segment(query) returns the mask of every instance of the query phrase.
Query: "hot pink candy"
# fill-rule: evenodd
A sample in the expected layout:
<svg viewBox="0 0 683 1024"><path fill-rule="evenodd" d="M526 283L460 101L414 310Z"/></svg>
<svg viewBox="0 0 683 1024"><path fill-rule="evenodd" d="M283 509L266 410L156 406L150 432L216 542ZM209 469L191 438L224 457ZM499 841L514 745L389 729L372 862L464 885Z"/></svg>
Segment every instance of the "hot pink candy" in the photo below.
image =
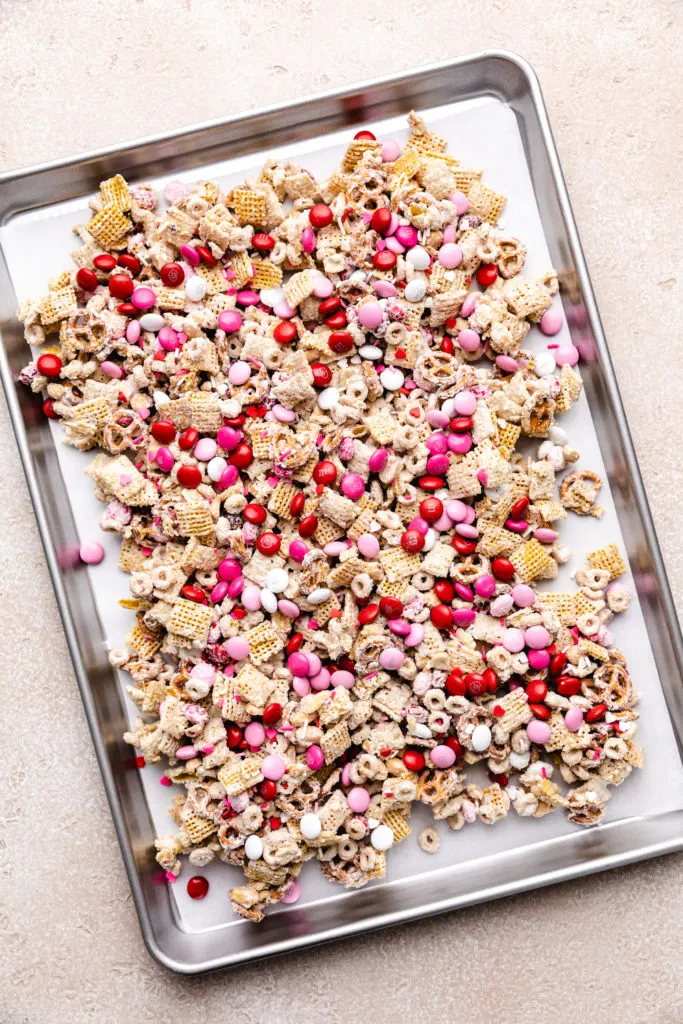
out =
<svg viewBox="0 0 683 1024"><path fill-rule="evenodd" d="M238 331L242 324L242 317L236 310L224 310L219 313L217 319L218 327L227 333L232 333Z"/></svg>
<svg viewBox="0 0 683 1024"><path fill-rule="evenodd" d="M342 477L341 484L341 490L345 496L354 501L358 500L365 493L365 483L362 477L356 473L347 473Z"/></svg>
<svg viewBox="0 0 683 1024"><path fill-rule="evenodd" d="M532 650L529 651L527 656L530 667L536 671L542 671L547 668L550 662L550 655L547 650Z"/></svg>
<svg viewBox="0 0 683 1024"><path fill-rule="evenodd" d="M448 439L448 446L450 450L457 454L465 454L470 451L473 445L473 441L471 435L466 433L459 434L451 433Z"/></svg>
<svg viewBox="0 0 683 1024"><path fill-rule="evenodd" d="M178 333L173 329L167 326L161 328L157 335L157 338L162 348L167 351L172 351L178 348L180 343Z"/></svg>
<svg viewBox="0 0 683 1024"><path fill-rule="evenodd" d="M230 465L223 471L219 483L219 489L225 489L232 486L237 480L239 476L239 471L236 466Z"/></svg>
<svg viewBox="0 0 683 1024"><path fill-rule="evenodd" d="M210 598L213 603L217 604L224 600L228 593L229 585L227 581L219 581L213 588L210 594Z"/></svg>
<svg viewBox="0 0 683 1024"><path fill-rule="evenodd" d="M427 472L431 474L440 475L444 474L448 470L449 464L449 460L447 455L443 454L436 454L431 456L427 460Z"/></svg>
<svg viewBox="0 0 683 1024"><path fill-rule="evenodd" d="M448 449L448 440L446 435L440 432L436 432L427 437L425 444L430 454L444 454Z"/></svg>
<svg viewBox="0 0 683 1024"><path fill-rule="evenodd" d="M200 257L195 248L186 244L180 245L180 253L184 260L191 266L197 266L200 262Z"/></svg>
<svg viewBox="0 0 683 1024"><path fill-rule="evenodd" d="M476 615L473 609L465 608L456 608L453 612L453 620L454 624L460 627L467 627L473 623L476 617Z"/></svg>
<svg viewBox="0 0 683 1024"><path fill-rule="evenodd" d="M138 286L133 291L130 298L131 303L138 309L148 309L155 305L157 300L155 292L150 288L146 286Z"/></svg>
<svg viewBox="0 0 683 1024"><path fill-rule="evenodd" d="M241 568L238 562L233 559L225 558L219 564L217 570L219 578L229 582L241 576Z"/></svg>
<svg viewBox="0 0 683 1024"><path fill-rule="evenodd" d="M487 574L477 578L474 584L475 591L478 596L484 598L490 598L495 593L496 587L496 581L494 577Z"/></svg>
<svg viewBox="0 0 683 1024"><path fill-rule="evenodd" d="M310 254L315 250L316 244L316 237L314 232L309 226L303 230L301 237L301 243L303 248L306 253Z"/></svg>
<svg viewBox="0 0 683 1024"><path fill-rule="evenodd" d="M310 549L303 541L295 540L289 544L289 557L296 562L301 563Z"/></svg>
<svg viewBox="0 0 683 1024"><path fill-rule="evenodd" d="M242 436L240 432L234 428L229 426L224 426L218 429L216 440L219 446L226 451L230 451L237 446Z"/></svg>
<svg viewBox="0 0 683 1024"><path fill-rule="evenodd" d="M401 225L396 229L395 236L400 243L408 248L412 248L418 244L418 234L415 228L410 225Z"/></svg>
<svg viewBox="0 0 683 1024"><path fill-rule="evenodd" d="M288 656L287 665L289 669L294 675L302 677L308 675L309 671L309 664L307 656L299 652L296 652Z"/></svg>
<svg viewBox="0 0 683 1024"><path fill-rule="evenodd" d="M171 472L175 464L174 458L169 448L162 446L155 453L154 459L161 470L167 473Z"/></svg>
<svg viewBox="0 0 683 1024"><path fill-rule="evenodd" d="M369 456L368 467L371 472L380 472L386 464L388 460L388 452L384 449L375 449L375 451Z"/></svg>
<svg viewBox="0 0 683 1024"><path fill-rule="evenodd" d="M305 757L308 767L313 771L319 770L325 764L325 757L322 749L318 744L313 744L306 752Z"/></svg>

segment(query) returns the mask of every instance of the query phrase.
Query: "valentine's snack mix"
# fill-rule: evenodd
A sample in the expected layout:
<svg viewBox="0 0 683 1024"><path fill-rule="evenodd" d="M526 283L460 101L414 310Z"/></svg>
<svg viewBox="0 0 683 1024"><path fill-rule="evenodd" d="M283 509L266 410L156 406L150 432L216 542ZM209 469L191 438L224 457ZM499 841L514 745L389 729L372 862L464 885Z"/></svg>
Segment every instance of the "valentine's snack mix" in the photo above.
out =
<svg viewBox="0 0 683 1024"><path fill-rule="evenodd" d="M139 751L139 765L163 762L176 830L157 839L157 860L172 881L185 859L199 870L216 858L244 869L245 882L228 893L235 912L258 921L269 903L295 901L303 862L316 858L326 878L352 888L385 876L389 849L409 837L412 804L420 800L451 830L507 816L540 817L561 808L571 821L586 826L601 821L611 790L644 762L636 737L638 697L608 623L630 603L623 558L611 542L590 554L570 591L555 592L550 585L571 553L558 534L568 513L601 517L599 475L573 467L580 456L556 421L581 395L577 349L567 342L535 355L523 346L533 324L550 337L562 328L556 274L525 278L525 245L496 226L506 199L446 152L446 142L413 113L406 145L362 132L349 143L339 168L321 182L292 160L267 162L259 176L227 191L212 181L168 184L161 198L150 184L128 185L120 175L103 182L72 257L76 268L51 281L48 296L20 308L28 342L42 351L22 372L22 381L45 396L44 413L60 421L65 443L97 453L86 471L104 508L100 526L121 536L119 566L130 578L131 631L109 660L133 679L128 692L141 714L125 739ZM441 833L431 826L419 831L419 847L435 854ZM82 561L96 564L105 552L93 541L81 548ZM187 882L191 897L205 897L209 883L199 874Z"/></svg>

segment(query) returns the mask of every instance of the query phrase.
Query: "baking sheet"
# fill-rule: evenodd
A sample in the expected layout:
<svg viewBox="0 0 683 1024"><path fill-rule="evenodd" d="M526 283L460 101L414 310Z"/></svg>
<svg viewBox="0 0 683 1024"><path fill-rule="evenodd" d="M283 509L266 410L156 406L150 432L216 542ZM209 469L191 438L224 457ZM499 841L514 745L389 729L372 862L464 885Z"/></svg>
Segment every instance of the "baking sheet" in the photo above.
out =
<svg viewBox="0 0 683 1024"><path fill-rule="evenodd" d="M551 265L515 115L505 103L488 98L452 104L423 113L429 125L449 138L449 149L465 166L484 167L484 182L510 197L500 225L528 245L528 258L524 276L532 277L546 271ZM607 820L657 813L683 807L683 770L637 597L628 612L616 618L611 628L617 644L625 651L636 687L642 695L639 737L648 754L644 770L632 773L625 785L612 791ZM387 879L374 886L387 886L414 875L524 847L577 831L559 812L540 820L518 818L513 812L493 830L478 822L454 834L439 822L442 844L438 855L425 855L416 844L416 832L432 820L430 810L417 804L411 819L415 834L390 853ZM18 215L0 233L11 277L19 300L44 293L48 279L69 265L68 252L78 243L71 232L72 224L89 219L86 198ZM133 616L118 606L117 599L128 595L127 575L117 570L118 536L100 533L97 524L104 507L93 498L91 482L82 472L93 456L58 444L58 456L81 541L99 538L108 555L100 566L81 569L90 575L97 611L110 647L121 646ZM559 420L582 455L579 466L597 471L606 482L599 500L607 511L601 521L570 516L560 527L561 539L573 548L573 557L550 589L572 589L571 573L583 563L587 552L611 540L624 546L586 397ZM293 156L318 176L326 176L337 164L355 129L205 167L174 177L189 181L210 177L230 187L259 170L266 156ZM216 862L201 871L212 883L208 898L198 903L187 898L184 882L194 871L187 863L178 882L171 886L180 926L193 933L223 927L250 927L232 915L224 893L244 876L240 870ZM335 904L346 897L344 891L325 880L314 863L306 865L301 875L302 897L296 907L280 906L269 912L289 914L307 904L325 901L333 918ZM173 791L158 784L164 768L150 765L141 772L147 800L156 829L162 833L176 830L167 813ZM369 125L379 137L408 138L403 117ZM528 336L527 347L543 349L547 341L535 327ZM566 326L552 341L570 340ZM136 717L136 708L126 699L131 721ZM124 691L130 680L124 675L118 679ZM50 424L57 441L61 426ZM163 187L164 178L153 182Z"/></svg>

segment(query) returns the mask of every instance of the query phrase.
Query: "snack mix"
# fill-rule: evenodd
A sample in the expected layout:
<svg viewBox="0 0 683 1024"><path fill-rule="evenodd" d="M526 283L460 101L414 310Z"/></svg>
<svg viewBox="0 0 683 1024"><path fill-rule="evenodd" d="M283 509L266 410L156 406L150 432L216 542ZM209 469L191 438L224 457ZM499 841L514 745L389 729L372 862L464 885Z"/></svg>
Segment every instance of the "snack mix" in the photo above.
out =
<svg viewBox="0 0 683 1024"><path fill-rule="evenodd" d="M259 177L226 192L215 182L169 183L161 201L150 185L129 186L120 175L103 182L73 257L77 269L52 280L47 297L21 306L27 341L43 351L21 374L35 393L46 391L45 414L61 421L66 444L100 451L86 470L105 509L100 527L121 534L120 568L129 574L135 625L109 660L133 678L129 692L141 715L125 739L140 751L138 764L166 763L162 783L177 789L170 813L178 832L157 838L157 859L171 881L180 873L182 856L199 869L215 858L243 868L246 880L228 894L237 914L259 921L267 904L295 901L302 864L316 857L326 878L352 888L385 876L387 851L410 834L411 803L421 801L453 831L478 820L491 825L509 813L538 818L561 807L572 822L588 826L601 821L611 790L644 761L636 736L638 696L608 627L613 615L628 608L631 593L618 579L627 568L613 543L591 553L571 593L544 589L571 555L556 531L568 512L600 517L598 475L571 468L579 456L555 418L579 398L578 351L566 342L535 356L522 346L532 324L555 336L564 322L553 306L557 275L524 279L525 245L496 226L506 199L446 152L446 143L413 112L406 146L361 131L349 144L339 169L321 182L291 160L267 162ZM430 826L418 835L423 851L437 852L440 834ZM190 895L201 899L209 885L200 874L187 883ZM90 543L83 560L99 561L102 546Z"/></svg>

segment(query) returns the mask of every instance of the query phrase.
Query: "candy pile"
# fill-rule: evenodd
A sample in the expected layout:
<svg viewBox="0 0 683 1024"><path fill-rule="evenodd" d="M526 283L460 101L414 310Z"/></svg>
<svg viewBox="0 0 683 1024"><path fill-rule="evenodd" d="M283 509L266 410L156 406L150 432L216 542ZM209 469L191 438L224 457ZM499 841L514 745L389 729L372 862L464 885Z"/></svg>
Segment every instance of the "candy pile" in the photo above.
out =
<svg viewBox="0 0 683 1024"><path fill-rule="evenodd" d="M66 443L101 451L87 469L105 509L100 526L122 536L120 567L129 574L136 623L110 661L133 677L130 693L142 715L126 739L141 751L140 763L167 762L163 783L177 789L171 812L179 831L157 839L158 861L173 879L184 856L198 868L216 858L244 868L246 884L229 891L235 911L258 921L267 903L295 900L302 862L316 857L327 878L355 888L385 875L387 850L408 836L412 801L422 801L454 831L478 819L490 825L508 813L539 817L561 806L572 821L587 825L601 820L610 790L643 762L635 736L637 695L607 625L631 598L617 578L626 568L614 544L593 552L570 593L537 589L570 557L556 530L568 511L600 517L599 476L573 469L556 490L556 476L579 459L554 417L569 408L582 390L574 345L552 345L536 358L522 347L532 324L551 337L562 327L554 272L535 282L522 277L526 249L496 226L505 200L445 152L446 143L413 113L406 146L362 132L349 144L339 169L320 183L293 161L267 163L259 177L225 193L214 181L166 186L163 205L151 185L128 186L119 175L103 183L73 259L78 269L51 282L48 296L20 308L28 342L45 347L21 377L36 392L46 391L45 414L60 418ZM419 835L423 850L436 851L440 835L430 827ZM201 876L189 880L190 894L200 899L208 888ZM521 438L531 438L531 457L516 450ZM476 782L466 772L479 761L484 768Z"/></svg>

